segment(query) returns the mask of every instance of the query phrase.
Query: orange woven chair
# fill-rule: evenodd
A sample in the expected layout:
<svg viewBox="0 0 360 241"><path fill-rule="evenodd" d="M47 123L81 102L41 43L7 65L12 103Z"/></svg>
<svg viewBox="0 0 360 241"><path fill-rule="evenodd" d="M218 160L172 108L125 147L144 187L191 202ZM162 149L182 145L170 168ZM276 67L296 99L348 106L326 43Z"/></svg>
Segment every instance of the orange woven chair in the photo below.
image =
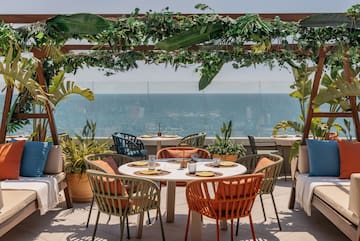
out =
<svg viewBox="0 0 360 241"><path fill-rule="evenodd" d="M158 151L156 155L157 158L190 158L192 154L197 154L198 158L207 159L211 158L211 155L209 151L205 149L193 147L184 147L176 146L178 147L173 147L163 148Z"/></svg>
<svg viewBox="0 0 360 241"><path fill-rule="evenodd" d="M233 220L242 217L248 216L250 221L250 226L252 234L253 240L256 240L256 238L252 221L251 212L255 199L259 192L264 174L260 173L224 178L216 178L197 180L189 182L186 187L186 196L189 209L188 213L187 222L185 233L185 241L187 241L188 232L191 212L194 211L209 218L216 219L217 233L217 241L220 241L219 228L219 220L231 220L231 240L234 241L234 230Z"/></svg>

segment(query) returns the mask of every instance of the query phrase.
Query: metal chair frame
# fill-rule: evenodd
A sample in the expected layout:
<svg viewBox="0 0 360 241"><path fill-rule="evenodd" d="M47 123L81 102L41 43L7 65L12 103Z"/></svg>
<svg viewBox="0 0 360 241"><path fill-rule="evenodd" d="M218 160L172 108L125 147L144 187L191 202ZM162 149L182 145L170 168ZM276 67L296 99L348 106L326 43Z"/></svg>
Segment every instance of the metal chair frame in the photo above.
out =
<svg viewBox="0 0 360 241"><path fill-rule="evenodd" d="M275 154L252 154L254 155L249 155L242 157L237 160L238 163L247 166L247 173L262 173L265 175L263 181L259 194L263 213L265 222L267 220L264 206L262 196L264 194L270 194L275 212L280 232L282 229L274 197L273 192L275 185L280 173L282 166L284 160L283 157ZM275 162L259 169L255 169L257 164L262 157L265 157ZM237 223L236 236L238 232L239 219Z"/></svg>
<svg viewBox="0 0 360 241"><path fill-rule="evenodd" d="M125 155L133 157L137 157L141 158L146 157L147 152L143 143L141 140L137 139L137 137L133 135L126 133L116 132L112 134L112 136L113 140L116 151L119 154Z"/></svg>

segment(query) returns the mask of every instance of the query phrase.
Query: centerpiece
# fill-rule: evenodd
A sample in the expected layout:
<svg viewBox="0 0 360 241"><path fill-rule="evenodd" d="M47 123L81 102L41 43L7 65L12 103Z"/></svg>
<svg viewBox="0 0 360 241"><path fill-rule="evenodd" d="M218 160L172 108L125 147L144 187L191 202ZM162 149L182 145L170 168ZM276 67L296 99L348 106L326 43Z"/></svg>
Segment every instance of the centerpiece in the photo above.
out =
<svg viewBox="0 0 360 241"><path fill-rule="evenodd" d="M212 155L213 158L220 158L221 160L228 161L236 161L238 158L246 155L246 150L242 144L237 144L230 140L230 139L232 132L232 121L230 120L227 125L224 121L222 128L220 129L223 136L221 137L217 134L214 142L210 144L207 148Z"/></svg>

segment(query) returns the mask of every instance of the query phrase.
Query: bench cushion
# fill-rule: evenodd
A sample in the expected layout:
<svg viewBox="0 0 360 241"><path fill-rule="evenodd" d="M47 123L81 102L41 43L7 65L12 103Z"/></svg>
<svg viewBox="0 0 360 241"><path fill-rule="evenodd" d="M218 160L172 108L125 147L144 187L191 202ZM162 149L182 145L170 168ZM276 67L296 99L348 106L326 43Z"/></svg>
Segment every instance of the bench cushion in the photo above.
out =
<svg viewBox="0 0 360 241"><path fill-rule="evenodd" d="M359 218L352 212L348 209L349 201L350 186L334 185L330 185L332 186L319 186L315 187L314 191L314 195L315 195L331 206L334 209L354 224L357 225L359 224Z"/></svg>
<svg viewBox="0 0 360 241"><path fill-rule="evenodd" d="M36 192L32 190L10 190L2 189L2 193L4 205L2 209L0 211L0 224L4 222L13 216L27 206L27 205L36 200Z"/></svg>

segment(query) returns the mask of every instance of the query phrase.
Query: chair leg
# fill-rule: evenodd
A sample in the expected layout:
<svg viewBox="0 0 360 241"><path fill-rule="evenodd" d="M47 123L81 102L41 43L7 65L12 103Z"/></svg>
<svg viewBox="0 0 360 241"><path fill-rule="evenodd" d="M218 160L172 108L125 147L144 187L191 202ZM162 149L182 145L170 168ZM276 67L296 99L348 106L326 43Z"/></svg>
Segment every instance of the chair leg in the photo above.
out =
<svg viewBox="0 0 360 241"><path fill-rule="evenodd" d="M91 215L94 202L94 196L91 201L90 209L88 215L86 226L87 229L88 227Z"/></svg>
<svg viewBox="0 0 360 241"><path fill-rule="evenodd" d="M162 217L163 216L159 215L160 226L161 228L162 240L165 241L164 227L163 226ZM158 208L159 213L160 215L160 208Z"/></svg>
<svg viewBox="0 0 360 241"><path fill-rule="evenodd" d="M234 223L233 225L233 219L231 219L231 241L234 241L234 237L233 233L234 233L233 227Z"/></svg>
<svg viewBox="0 0 360 241"><path fill-rule="evenodd" d="M217 241L220 241L220 232L219 225L219 221L220 220L216 219L216 227L217 237Z"/></svg>
<svg viewBox="0 0 360 241"><path fill-rule="evenodd" d="M147 214L148 220L148 224L151 224L150 213L148 209Z"/></svg>
<svg viewBox="0 0 360 241"><path fill-rule="evenodd" d="M253 225L252 218L251 214L249 214L249 218L251 231L252 233L253 241L256 241L256 238L254 229Z"/></svg>
<svg viewBox="0 0 360 241"><path fill-rule="evenodd" d="M188 210L188 213L186 226L185 233L185 239L183 240L187 241L189 226L191 212L189 208Z"/></svg>
<svg viewBox="0 0 360 241"><path fill-rule="evenodd" d="M272 200L276 216L279 228L280 231L282 231L282 230L279 217L278 214L277 208L275 202L273 195L273 193L270 193L271 195Z"/></svg>
<svg viewBox="0 0 360 241"><path fill-rule="evenodd" d="M235 235L238 236L239 222L239 218L237 219L236 230Z"/></svg>
<svg viewBox="0 0 360 241"><path fill-rule="evenodd" d="M127 234L127 239L128 239L132 238L130 237L130 233L129 224L128 217L126 214L126 220Z"/></svg>
<svg viewBox="0 0 360 241"><path fill-rule="evenodd" d="M100 211L98 211L96 220L94 229L92 239L92 241L94 241L96 232L97 230L98 223L100 215Z"/></svg>
<svg viewBox="0 0 360 241"><path fill-rule="evenodd" d="M127 216L125 213L125 216L120 216L120 241L121 241L123 240L124 228Z"/></svg>
<svg viewBox="0 0 360 241"><path fill-rule="evenodd" d="M268 221L267 220L264 207L262 196L263 195L259 194L261 204L264 218L264 221Z"/></svg>
<svg viewBox="0 0 360 241"><path fill-rule="evenodd" d="M109 213L108 217L107 224L110 222L111 216Z"/></svg>

